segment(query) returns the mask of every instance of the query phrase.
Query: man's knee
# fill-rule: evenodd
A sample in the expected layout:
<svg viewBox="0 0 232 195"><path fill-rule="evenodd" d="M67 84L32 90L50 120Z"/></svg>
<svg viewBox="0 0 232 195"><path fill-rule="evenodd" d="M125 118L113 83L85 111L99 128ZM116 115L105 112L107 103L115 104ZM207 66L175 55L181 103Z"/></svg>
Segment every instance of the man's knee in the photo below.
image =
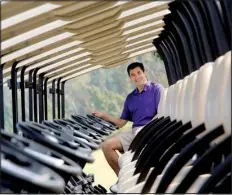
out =
<svg viewBox="0 0 232 195"><path fill-rule="evenodd" d="M103 152L112 151L110 150L115 150L122 151L123 149L122 145L120 141L117 137L113 137L107 140L102 144L102 148Z"/></svg>
<svg viewBox="0 0 232 195"><path fill-rule="evenodd" d="M112 147L111 139L108 140L104 141L102 145L102 150L105 151L113 148Z"/></svg>

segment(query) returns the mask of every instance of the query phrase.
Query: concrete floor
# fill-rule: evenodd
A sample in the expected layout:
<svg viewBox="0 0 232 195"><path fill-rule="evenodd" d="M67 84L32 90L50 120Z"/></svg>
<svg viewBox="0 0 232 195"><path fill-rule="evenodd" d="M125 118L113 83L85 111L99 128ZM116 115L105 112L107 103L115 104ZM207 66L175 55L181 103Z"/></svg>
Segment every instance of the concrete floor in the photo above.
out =
<svg viewBox="0 0 232 195"><path fill-rule="evenodd" d="M101 149L98 150L94 152L93 153L93 157L95 158L95 162L91 164L87 164L84 169L84 172L90 174L94 174L95 180L95 185L97 185L99 184L106 188L108 192L110 192L109 190L110 186L114 184L117 180L117 178L115 174L108 164Z"/></svg>

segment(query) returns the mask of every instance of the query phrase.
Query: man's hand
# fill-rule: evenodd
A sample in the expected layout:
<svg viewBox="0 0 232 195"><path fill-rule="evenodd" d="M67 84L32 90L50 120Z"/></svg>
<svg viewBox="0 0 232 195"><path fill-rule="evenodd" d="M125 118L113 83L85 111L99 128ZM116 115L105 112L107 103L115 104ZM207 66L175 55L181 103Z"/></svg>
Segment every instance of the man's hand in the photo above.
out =
<svg viewBox="0 0 232 195"><path fill-rule="evenodd" d="M104 119L105 113L97 111L92 112L93 115Z"/></svg>
<svg viewBox="0 0 232 195"><path fill-rule="evenodd" d="M106 113L97 111L95 111L91 113L93 114L93 115L101 118L105 120L106 121L110 122L121 128L122 127L127 123L127 121L116 117L114 117Z"/></svg>

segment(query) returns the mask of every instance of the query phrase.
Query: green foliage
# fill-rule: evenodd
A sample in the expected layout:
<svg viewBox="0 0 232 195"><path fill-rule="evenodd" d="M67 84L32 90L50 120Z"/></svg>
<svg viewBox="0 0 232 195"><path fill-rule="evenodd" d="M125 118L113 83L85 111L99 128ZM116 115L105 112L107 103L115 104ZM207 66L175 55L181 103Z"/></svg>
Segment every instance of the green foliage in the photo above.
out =
<svg viewBox="0 0 232 195"><path fill-rule="evenodd" d="M67 82L65 86L65 105L66 117L68 117L72 114L77 114L84 115L91 112L95 110L103 111L115 116L119 117L122 111L124 102L126 97L134 88L134 87L131 83L126 70L128 64L132 62L138 61L143 63L149 80L160 83L165 87L168 87L168 83L164 66L163 62L157 53L152 52L139 56L132 59L126 64L109 69L99 69L78 77L74 79ZM5 113L5 126L8 131L12 131L12 107L11 92L8 87L4 87ZM51 94L48 94L48 119L51 120L52 118L52 107ZM28 92L26 89L26 116L28 121ZM128 129L131 124L130 122L124 129ZM19 112L19 120L21 120L21 112Z"/></svg>

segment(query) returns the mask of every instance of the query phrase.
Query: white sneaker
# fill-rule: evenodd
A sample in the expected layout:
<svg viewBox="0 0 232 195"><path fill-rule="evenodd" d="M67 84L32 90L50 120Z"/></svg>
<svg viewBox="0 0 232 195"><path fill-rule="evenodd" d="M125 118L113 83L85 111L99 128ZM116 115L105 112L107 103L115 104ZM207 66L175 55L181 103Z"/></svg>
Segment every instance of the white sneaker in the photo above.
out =
<svg viewBox="0 0 232 195"><path fill-rule="evenodd" d="M118 183L115 184L110 187L110 190L111 192L116 194L118 191L118 186L117 185Z"/></svg>

